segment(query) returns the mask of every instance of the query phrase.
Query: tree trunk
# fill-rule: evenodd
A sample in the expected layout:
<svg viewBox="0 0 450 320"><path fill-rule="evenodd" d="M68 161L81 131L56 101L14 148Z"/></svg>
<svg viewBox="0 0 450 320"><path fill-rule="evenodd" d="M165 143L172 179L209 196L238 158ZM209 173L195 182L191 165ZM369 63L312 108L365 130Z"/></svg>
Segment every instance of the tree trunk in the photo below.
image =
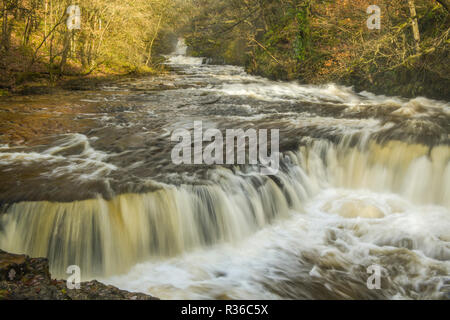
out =
<svg viewBox="0 0 450 320"><path fill-rule="evenodd" d="M420 50L420 34L419 27L418 23L416 10L414 0L408 0L408 2L410 10L412 22L412 27L415 44L416 52L419 52Z"/></svg>
<svg viewBox="0 0 450 320"><path fill-rule="evenodd" d="M69 55L71 39L71 33L73 33L68 31L65 33L64 40L64 45L62 53L61 60L59 67L59 76L63 76L62 75L64 71L64 68L67 62L68 55Z"/></svg>
<svg viewBox="0 0 450 320"><path fill-rule="evenodd" d="M3 8L2 12L3 16L2 23L2 31L1 46L6 50L8 50L9 45L8 36L8 16L7 5L6 0L3 0Z"/></svg>
<svg viewBox="0 0 450 320"><path fill-rule="evenodd" d="M149 50L146 62L146 66L148 66L152 58L152 54L153 46L154 42L158 36L161 23L163 16L162 14L159 19L157 27L153 37L149 45Z"/></svg>
<svg viewBox="0 0 450 320"><path fill-rule="evenodd" d="M28 16L26 22L27 20L26 24L23 37L23 41L22 42L24 47L28 45L30 36L32 29L32 25L33 21L32 20L32 16Z"/></svg>

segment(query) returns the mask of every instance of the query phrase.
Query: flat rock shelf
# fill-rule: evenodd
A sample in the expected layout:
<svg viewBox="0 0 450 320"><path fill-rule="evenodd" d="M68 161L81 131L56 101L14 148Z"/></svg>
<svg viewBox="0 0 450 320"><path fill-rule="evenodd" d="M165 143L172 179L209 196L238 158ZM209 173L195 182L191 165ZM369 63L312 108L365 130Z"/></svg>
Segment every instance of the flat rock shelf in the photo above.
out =
<svg viewBox="0 0 450 320"><path fill-rule="evenodd" d="M17 255L8 253L0 250L0 300L159 300L151 296L139 293L131 293L112 286L105 285L95 280L81 283L80 289L69 290L65 281L52 279L49 269L48 259L42 258L31 258L25 255Z"/></svg>

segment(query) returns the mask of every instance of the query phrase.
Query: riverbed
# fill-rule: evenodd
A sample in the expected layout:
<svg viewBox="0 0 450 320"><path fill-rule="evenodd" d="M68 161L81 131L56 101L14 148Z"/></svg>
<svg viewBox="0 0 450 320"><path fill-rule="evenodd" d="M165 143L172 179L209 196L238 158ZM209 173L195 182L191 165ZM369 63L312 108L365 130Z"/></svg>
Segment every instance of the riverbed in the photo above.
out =
<svg viewBox="0 0 450 320"><path fill-rule="evenodd" d="M65 278L68 265L80 265L83 279L97 279L126 290L143 292L166 299L449 299L450 248L450 103L420 97L409 99L376 95L333 84L318 86L273 81L246 74L242 67L206 64L205 59L186 56L183 46L177 52L168 58L168 74L144 78L130 78L101 85L96 89L4 98L0 102L4 143L0 147L0 248L5 251L49 258L52 274ZM275 175L262 175L258 167L250 165L175 165L170 155L175 145L170 136L177 129L194 130L195 121L201 121L205 129L280 130L280 171ZM382 269L380 288L372 290L367 282L371 265Z"/></svg>

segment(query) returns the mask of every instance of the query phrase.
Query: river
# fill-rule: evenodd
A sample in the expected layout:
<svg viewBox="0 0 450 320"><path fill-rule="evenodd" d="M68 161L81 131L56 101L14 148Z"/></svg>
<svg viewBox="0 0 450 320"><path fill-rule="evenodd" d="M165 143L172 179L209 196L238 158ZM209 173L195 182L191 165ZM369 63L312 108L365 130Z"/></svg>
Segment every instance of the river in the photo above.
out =
<svg viewBox="0 0 450 320"><path fill-rule="evenodd" d="M0 145L0 248L9 252L48 257L53 275L65 278L68 265L79 265L84 280L95 278L126 290L147 293L165 299L436 299L450 298L450 103L422 98L407 99L375 95L332 84L319 86L273 81L246 74L242 67L204 64L205 59L185 56L185 47L181 41L168 62L169 72L160 76L124 79L90 90L7 98L0 101L0 111L12 119L45 114L42 131L21 143ZM280 171L274 176L263 176L253 165L215 166L175 165L171 159L171 133L180 128L192 131L195 121L202 121L204 128L229 129L280 129ZM367 287L368 268L375 265L382 269L380 290L372 290ZM62 130L51 129L55 119L63 123Z"/></svg>

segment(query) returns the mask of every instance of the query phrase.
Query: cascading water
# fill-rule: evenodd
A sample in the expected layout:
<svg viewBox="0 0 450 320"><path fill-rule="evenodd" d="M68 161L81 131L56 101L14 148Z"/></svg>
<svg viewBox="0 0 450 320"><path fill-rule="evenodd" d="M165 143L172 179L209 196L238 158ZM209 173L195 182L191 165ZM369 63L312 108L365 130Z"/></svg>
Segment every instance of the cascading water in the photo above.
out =
<svg viewBox="0 0 450 320"><path fill-rule="evenodd" d="M63 277L68 265L80 265L84 279L95 277L125 289L150 293L161 298L277 299L420 298L444 298L449 296L450 250L450 107L448 103L419 98L408 100L354 92L349 88L332 85L318 87L276 82L248 75L239 67L203 65L203 59L187 57L184 42L180 40L176 52L168 58L175 70L171 75L148 79L131 80L74 98L75 103L95 111L81 113L72 121L93 120L94 124L84 132L51 137L20 147L0 147L0 177L4 183L0 190L0 248L7 251L49 257L53 274ZM170 133L177 128L192 130L194 120L201 120L210 128L277 128L281 130L281 168L277 176L261 176L255 168L247 166L175 166L170 159ZM373 291L367 288L367 266L380 264L387 272L383 279L383 290Z"/></svg>
<svg viewBox="0 0 450 320"><path fill-rule="evenodd" d="M170 63L170 64L177 65L202 65L205 58L190 57L186 55L188 47L187 46L184 39L179 39L177 43L176 48L173 54L167 57Z"/></svg>

